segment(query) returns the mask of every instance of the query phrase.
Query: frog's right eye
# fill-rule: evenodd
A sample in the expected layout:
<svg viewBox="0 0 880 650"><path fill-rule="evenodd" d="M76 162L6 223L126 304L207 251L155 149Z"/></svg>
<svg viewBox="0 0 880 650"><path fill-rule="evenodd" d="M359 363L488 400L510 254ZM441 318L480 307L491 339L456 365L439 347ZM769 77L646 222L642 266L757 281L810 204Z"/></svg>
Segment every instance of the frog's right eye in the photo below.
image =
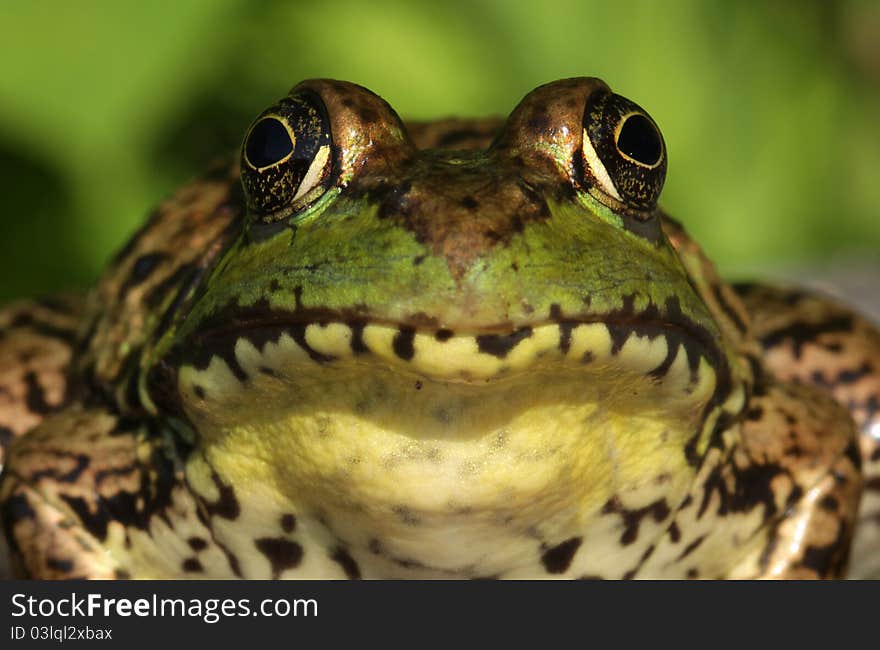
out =
<svg viewBox="0 0 880 650"><path fill-rule="evenodd" d="M319 97L311 92L302 92L282 100L259 116L251 126L243 143L241 159L242 181L250 210L262 220L272 222L286 217L309 206L321 196L331 184L333 167L331 131L325 108Z"/></svg>
<svg viewBox="0 0 880 650"><path fill-rule="evenodd" d="M588 99L583 118L583 169L592 193L601 200L609 198L648 218L655 208L664 183L667 162L664 142L658 127L642 108L622 96L601 89L592 93Z"/></svg>

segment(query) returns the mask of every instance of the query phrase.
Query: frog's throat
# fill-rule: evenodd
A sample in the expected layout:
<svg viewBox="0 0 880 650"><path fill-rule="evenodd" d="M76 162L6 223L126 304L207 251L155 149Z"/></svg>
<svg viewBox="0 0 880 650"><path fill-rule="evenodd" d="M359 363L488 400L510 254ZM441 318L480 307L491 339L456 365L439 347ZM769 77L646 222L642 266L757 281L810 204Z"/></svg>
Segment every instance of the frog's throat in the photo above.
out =
<svg viewBox="0 0 880 650"><path fill-rule="evenodd" d="M372 539L395 540L395 553L433 563L417 553L427 538L455 529L460 548L480 548L480 540L506 534L514 520L516 530L550 526L556 536L586 529L614 495L648 495L675 503L685 496L697 470L686 449L707 437L721 412L738 413L743 395L733 390L719 402L717 373L702 354L693 363L682 345L671 352L667 336L633 332L617 345L608 324L536 325L505 352L466 336L441 337L415 332L401 341L401 328L368 324L356 334L341 322L306 326L299 333L283 331L258 346L252 337L240 337L233 349L235 368L222 356L213 356L204 369L187 364L178 370L178 388L187 418L198 433L197 450L188 460L187 477L193 489L210 502L217 499L215 484L234 486L244 512L293 513L317 519L353 547L367 547ZM354 352L353 335L369 352Z"/></svg>

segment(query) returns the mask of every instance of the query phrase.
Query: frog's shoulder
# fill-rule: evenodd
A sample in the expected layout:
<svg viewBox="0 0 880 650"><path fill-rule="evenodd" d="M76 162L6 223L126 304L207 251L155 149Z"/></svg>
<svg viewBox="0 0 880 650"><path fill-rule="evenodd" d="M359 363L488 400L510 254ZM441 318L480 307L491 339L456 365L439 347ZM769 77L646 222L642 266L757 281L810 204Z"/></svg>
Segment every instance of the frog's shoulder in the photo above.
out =
<svg viewBox="0 0 880 650"><path fill-rule="evenodd" d="M45 299L13 302L0 310L0 470L3 466L4 450L12 440L37 426L45 417L63 407L69 400L74 387L67 371L75 353L76 343L86 309L84 296L70 294Z"/></svg>
<svg viewBox="0 0 880 650"><path fill-rule="evenodd" d="M153 211L145 224L117 254L100 280L92 296L93 306L98 315L88 335L88 346L80 370L97 386L112 387L117 393L115 401L122 404L129 402L134 386L125 384L125 378L134 376L145 345L160 338L163 331L172 325L173 319L204 275L241 230L245 209L239 181L239 166L224 160L204 175L182 187Z"/></svg>
<svg viewBox="0 0 880 650"><path fill-rule="evenodd" d="M735 288L752 316L755 336L761 344L763 361L776 377L829 394L848 411L858 430L865 489L860 506L859 521L853 548L850 576L863 578L880 576L880 556L877 551L880 534L880 407L880 331L874 323L833 299L809 290L758 284L737 284Z"/></svg>
<svg viewBox="0 0 880 650"><path fill-rule="evenodd" d="M122 417L103 408L74 403L45 419L42 424L9 446L9 464L15 468L0 481L0 514L9 544L13 569L18 577L109 579L128 577L136 567L143 576L178 574L195 578L209 569L214 575L235 576L235 569L221 548L214 543L198 509L210 508L210 503L197 503L186 487L179 465L159 434L150 423L133 418ZM180 542L163 548L155 540L174 538Z"/></svg>

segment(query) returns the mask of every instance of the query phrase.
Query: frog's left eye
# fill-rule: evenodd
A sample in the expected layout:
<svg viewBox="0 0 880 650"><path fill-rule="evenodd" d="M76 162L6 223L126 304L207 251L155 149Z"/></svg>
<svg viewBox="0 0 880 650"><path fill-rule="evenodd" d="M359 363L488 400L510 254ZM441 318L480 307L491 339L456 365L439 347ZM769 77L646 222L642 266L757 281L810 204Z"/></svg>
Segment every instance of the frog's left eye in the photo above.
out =
<svg viewBox="0 0 880 650"><path fill-rule="evenodd" d="M250 209L265 221L276 221L308 206L323 194L331 184L333 163L331 154L332 139L325 108L319 97L311 93L303 92L284 99L258 117L249 130L242 147L242 182Z"/></svg>
<svg viewBox="0 0 880 650"><path fill-rule="evenodd" d="M626 98L601 89L589 96L583 119L583 139L582 152L586 182L601 193L639 212L651 212L655 207L665 179L666 163L665 145L658 127L643 109Z"/></svg>

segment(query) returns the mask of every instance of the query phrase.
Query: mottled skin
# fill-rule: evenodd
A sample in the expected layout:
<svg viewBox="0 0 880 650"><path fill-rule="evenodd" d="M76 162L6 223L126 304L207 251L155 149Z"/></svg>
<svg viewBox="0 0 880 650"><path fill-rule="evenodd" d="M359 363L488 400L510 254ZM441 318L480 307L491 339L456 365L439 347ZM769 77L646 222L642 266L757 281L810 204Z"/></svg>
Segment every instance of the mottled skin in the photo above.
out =
<svg viewBox="0 0 880 650"><path fill-rule="evenodd" d="M363 88L336 81L308 80L260 116L245 137L241 165L222 164L166 201L117 257L89 297L13 305L0 312L0 441L8 445L0 490L3 523L16 573L28 577L463 578L791 578L844 576L856 531L851 574L865 576L878 569L880 337L873 325L826 299L786 289L727 286L681 226L656 207L666 168L665 146L650 117L595 79L569 79L542 86L526 96L507 120L460 120L404 126L387 103Z"/></svg>

